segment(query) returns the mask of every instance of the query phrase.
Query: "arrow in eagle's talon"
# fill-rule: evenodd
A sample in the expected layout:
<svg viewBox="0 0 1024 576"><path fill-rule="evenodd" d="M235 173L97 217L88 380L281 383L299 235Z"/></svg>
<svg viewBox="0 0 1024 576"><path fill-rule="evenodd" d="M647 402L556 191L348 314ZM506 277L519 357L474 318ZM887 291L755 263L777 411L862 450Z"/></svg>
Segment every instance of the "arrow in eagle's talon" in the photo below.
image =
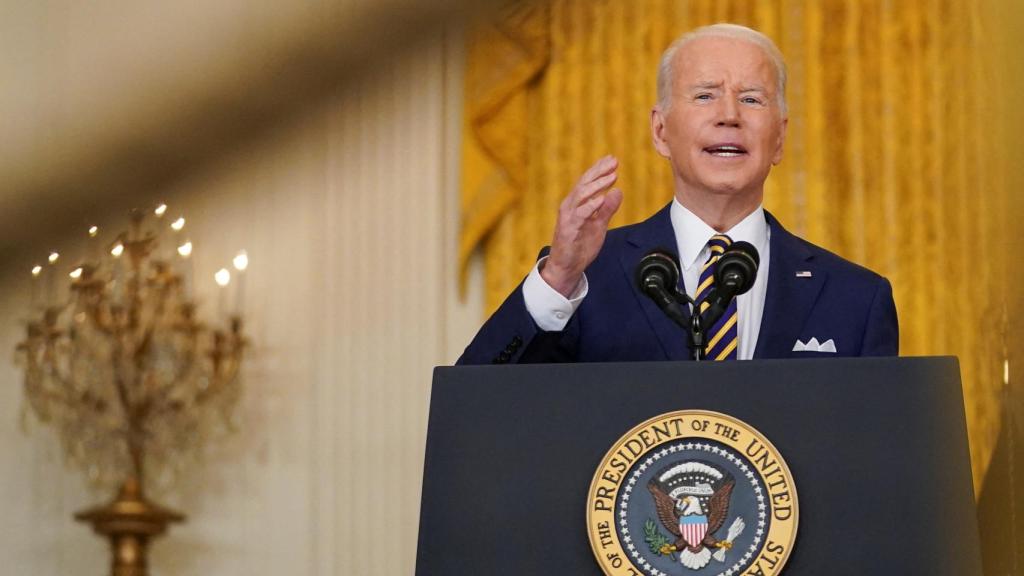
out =
<svg viewBox="0 0 1024 576"><path fill-rule="evenodd" d="M741 517L736 517L729 529L726 539L715 544L720 549L715 552L713 557L720 562L724 562L726 551L731 549L733 545L733 541L742 533L745 527L745 523Z"/></svg>
<svg viewBox="0 0 1024 576"><path fill-rule="evenodd" d="M722 541L714 545L718 548L713 555L714 559L720 562L724 562L726 553L727 550L731 550L732 546L732 542L728 541Z"/></svg>

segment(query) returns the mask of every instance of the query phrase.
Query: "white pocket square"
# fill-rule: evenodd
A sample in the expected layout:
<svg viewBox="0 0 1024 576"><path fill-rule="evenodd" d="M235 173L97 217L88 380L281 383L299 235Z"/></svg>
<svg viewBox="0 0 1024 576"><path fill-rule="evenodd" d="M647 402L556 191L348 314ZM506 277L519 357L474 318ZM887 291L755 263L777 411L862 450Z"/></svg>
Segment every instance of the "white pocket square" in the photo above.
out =
<svg viewBox="0 0 1024 576"><path fill-rule="evenodd" d="M793 351L822 352L823 353L836 353L837 351L833 338L821 343L816 338L812 338L806 343L805 343L798 339L794 345Z"/></svg>

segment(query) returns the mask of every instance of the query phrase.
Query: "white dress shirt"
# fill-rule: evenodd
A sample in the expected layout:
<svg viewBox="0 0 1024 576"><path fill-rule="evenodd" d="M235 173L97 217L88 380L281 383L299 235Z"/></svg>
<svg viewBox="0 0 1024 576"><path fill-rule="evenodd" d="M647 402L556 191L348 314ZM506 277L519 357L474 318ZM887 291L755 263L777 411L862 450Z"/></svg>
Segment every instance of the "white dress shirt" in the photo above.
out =
<svg viewBox="0 0 1024 576"><path fill-rule="evenodd" d="M763 207L759 206L726 233L734 241L747 241L757 249L760 259L756 280L750 291L737 297L738 319L738 335L737 358L743 360L752 359L755 350L764 308L770 257L770 230L765 219ZM546 257L537 262L522 286L526 308L538 326L545 331L561 331L587 294L588 284L585 274L569 299L549 286L542 278L539 271ZM706 244L717 232L674 199L670 209L670 216L676 240L684 286L687 294L692 298L699 279L701 267L711 253Z"/></svg>

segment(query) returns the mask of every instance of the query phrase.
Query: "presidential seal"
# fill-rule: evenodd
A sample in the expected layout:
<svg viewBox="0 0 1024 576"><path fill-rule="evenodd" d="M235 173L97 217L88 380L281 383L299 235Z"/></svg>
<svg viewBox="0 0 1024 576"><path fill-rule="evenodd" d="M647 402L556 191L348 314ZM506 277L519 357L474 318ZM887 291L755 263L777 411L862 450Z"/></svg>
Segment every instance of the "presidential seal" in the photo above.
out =
<svg viewBox="0 0 1024 576"><path fill-rule="evenodd" d="M592 549L605 574L611 576L772 576L780 573L793 548L798 522L798 502L793 478L785 462L773 445L753 427L727 415L710 411L688 410L668 413L643 422L624 435L607 453L594 475L588 495L587 524Z"/></svg>

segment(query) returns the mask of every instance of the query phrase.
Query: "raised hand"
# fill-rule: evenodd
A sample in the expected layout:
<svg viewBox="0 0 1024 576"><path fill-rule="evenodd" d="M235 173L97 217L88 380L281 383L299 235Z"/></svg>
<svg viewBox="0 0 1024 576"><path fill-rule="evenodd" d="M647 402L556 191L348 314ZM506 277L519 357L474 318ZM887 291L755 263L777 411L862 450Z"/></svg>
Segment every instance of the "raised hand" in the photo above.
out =
<svg viewBox="0 0 1024 576"><path fill-rule="evenodd" d="M585 270L596 257L604 241L610 220L621 204L623 197L621 190L611 187L617 179L618 160L612 156L607 156L599 160L584 173L560 206L549 257L540 271L542 278L553 288L564 296L569 297L579 282Z"/></svg>

